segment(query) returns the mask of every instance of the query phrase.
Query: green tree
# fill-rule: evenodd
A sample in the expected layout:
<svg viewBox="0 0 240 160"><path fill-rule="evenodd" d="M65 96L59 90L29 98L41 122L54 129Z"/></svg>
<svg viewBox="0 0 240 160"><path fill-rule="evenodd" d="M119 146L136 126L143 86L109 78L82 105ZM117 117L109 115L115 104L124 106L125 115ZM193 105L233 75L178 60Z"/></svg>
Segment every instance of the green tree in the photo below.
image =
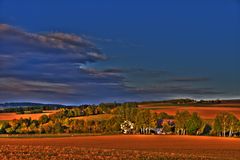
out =
<svg viewBox="0 0 240 160"><path fill-rule="evenodd" d="M237 132L238 125L238 121L239 121L235 115L231 114L229 116L229 136L230 138L233 134L233 133Z"/></svg>
<svg viewBox="0 0 240 160"><path fill-rule="evenodd" d="M191 114L187 111L181 111L183 112L178 111L176 112L175 121L175 132L180 135L184 135L186 134L187 124L190 118L191 118Z"/></svg>
<svg viewBox="0 0 240 160"><path fill-rule="evenodd" d="M52 132L55 133L63 133L64 129L64 126L63 128L60 122L55 122L53 126L53 128Z"/></svg>
<svg viewBox="0 0 240 160"><path fill-rule="evenodd" d="M140 110L139 110L135 116L135 123L136 131L139 132L141 133L139 134L150 134L150 129L152 128L156 128L157 124L157 116L156 114L151 112L150 110L142 109Z"/></svg>
<svg viewBox="0 0 240 160"><path fill-rule="evenodd" d="M9 127L9 126L8 122L4 121L0 121L0 133L3 134L1 133L6 133L5 129Z"/></svg>
<svg viewBox="0 0 240 160"><path fill-rule="evenodd" d="M240 119L237 123L237 127L236 125L237 130L238 131L236 131L239 136L240 134Z"/></svg>
<svg viewBox="0 0 240 160"><path fill-rule="evenodd" d="M194 114L193 112L189 120L187 121L186 126L186 130L188 134L194 135L198 135L200 134L200 130L203 125L203 121L200 117L195 111Z"/></svg>
<svg viewBox="0 0 240 160"><path fill-rule="evenodd" d="M93 115L94 113L94 108L92 106L88 106L88 107L84 109L86 115L88 116L89 115Z"/></svg>
<svg viewBox="0 0 240 160"><path fill-rule="evenodd" d="M52 133L54 125L54 123L52 120L47 123L41 125L41 132L44 133L48 133L46 134Z"/></svg>
<svg viewBox="0 0 240 160"><path fill-rule="evenodd" d="M103 114L103 111L102 107L98 106L97 108L96 106L95 113L96 114Z"/></svg>
<svg viewBox="0 0 240 160"><path fill-rule="evenodd" d="M16 120L9 121L9 127L4 130L9 134L13 134L16 133L17 128L19 127L19 123L18 120L14 119Z"/></svg>
<svg viewBox="0 0 240 160"><path fill-rule="evenodd" d="M237 129L238 120L235 115L232 114L227 112L222 112L218 114L217 115L214 121L214 127L213 125L214 131L215 133L220 136L224 136L225 137L227 133L229 133L228 136L232 136L232 135Z"/></svg>
<svg viewBox="0 0 240 160"><path fill-rule="evenodd" d="M161 112L160 114L159 112L158 119L174 119L174 116L170 115L165 112Z"/></svg>
<svg viewBox="0 0 240 160"><path fill-rule="evenodd" d="M49 117L46 115L42 115L39 119L39 123L42 124L44 124L48 122L49 121Z"/></svg>

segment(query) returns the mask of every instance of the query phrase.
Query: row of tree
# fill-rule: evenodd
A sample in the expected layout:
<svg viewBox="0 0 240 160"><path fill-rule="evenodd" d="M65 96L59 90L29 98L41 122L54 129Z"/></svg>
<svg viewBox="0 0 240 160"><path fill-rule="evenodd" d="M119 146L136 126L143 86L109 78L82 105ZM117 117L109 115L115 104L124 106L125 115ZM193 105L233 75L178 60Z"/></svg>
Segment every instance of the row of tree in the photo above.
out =
<svg viewBox="0 0 240 160"><path fill-rule="evenodd" d="M145 134L158 133L159 129L163 133L169 134L190 135L206 135L229 136L239 136L240 130L240 122L234 114L224 112L217 115L213 122L207 122L200 117L197 113L190 113L187 111L177 112L174 117L164 113L157 114L147 109L140 109L134 104L125 103L118 107L114 107L110 108L102 106L89 106L85 108L80 108L62 109L58 112L49 116L45 115L41 116L38 120L27 119L23 119L8 121L0 121L0 133L5 134L32 134L39 133L37 134L50 133L120 133L122 128L123 133L140 134ZM89 120L82 120L73 118L71 117L86 116L100 114L107 114L105 113L112 114L111 119Z"/></svg>
<svg viewBox="0 0 240 160"><path fill-rule="evenodd" d="M197 113L193 113L191 114L187 111L183 111L181 112L177 111L175 118L175 130L176 134L183 135L189 134L192 135L197 135L204 134L204 130L206 126L206 125Z"/></svg>
<svg viewBox="0 0 240 160"><path fill-rule="evenodd" d="M27 119L23 119L8 121L0 121L0 133L13 134L32 134L36 133L40 134L45 133L120 133L121 129L120 127L124 120L128 119L132 121L135 125L135 129L134 133L140 132L143 133L146 127L156 127L157 118L157 114L155 114L147 110L138 109L136 105L131 103L126 103L121 106L110 109L102 106L90 106L83 109L82 108L62 109L58 112L49 116L45 115L41 116L38 120ZM71 117L86 116L100 114L107 114L105 113L112 114L112 118L108 119L94 120L85 120L75 119Z"/></svg>
<svg viewBox="0 0 240 160"><path fill-rule="evenodd" d="M61 110L54 115L55 116L60 118L64 118L69 117L67 118L76 117L85 116L101 114L110 113L111 110L108 108L103 107L99 106L89 106L85 108L79 108L65 109L67 108L59 109Z"/></svg>
<svg viewBox="0 0 240 160"><path fill-rule="evenodd" d="M223 113L218 114L215 119L213 127L214 134L220 136L229 136L229 137L238 135L239 137L240 133L240 122L237 117L233 114L226 112L221 112Z"/></svg>
<svg viewBox="0 0 240 160"><path fill-rule="evenodd" d="M118 106L129 104L135 104L137 103L129 102L123 103L119 103L113 102L115 103L101 103L98 105L84 104L77 106L68 106L57 104L49 104L31 103L10 103L0 104L0 113L8 113L15 112L21 114L21 113L24 114L24 112L30 112L34 110L51 110L68 109L76 108L83 109L88 107L92 107L94 108L98 106L102 108L106 108L110 109L114 108Z"/></svg>

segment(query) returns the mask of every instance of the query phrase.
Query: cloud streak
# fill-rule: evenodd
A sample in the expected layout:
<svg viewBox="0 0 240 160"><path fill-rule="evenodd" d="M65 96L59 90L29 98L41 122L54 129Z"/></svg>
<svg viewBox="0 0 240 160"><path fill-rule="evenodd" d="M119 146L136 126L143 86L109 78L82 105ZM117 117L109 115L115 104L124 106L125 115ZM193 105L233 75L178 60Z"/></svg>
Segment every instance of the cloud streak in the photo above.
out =
<svg viewBox="0 0 240 160"><path fill-rule="evenodd" d="M205 82L211 80L207 77L181 77L177 78L174 78L169 80L169 81L174 82Z"/></svg>
<svg viewBox="0 0 240 160"><path fill-rule="evenodd" d="M86 90L92 90L95 88L101 88L104 84L105 90L109 90L106 86L110 86L114 84L118 84L119 80L115 76L111 70L105 70L104 72L104 76L99 76L103 73L91 73L78 67L88 64L106 60L107 58L95 45L95 44L84 38L73 34L61 33L31 33L6 24L0 24L0 86L0 95L5 98L1 99L0 100L11 99L13 100L19 97L45 97L47 102L51 99L46 95L56 95L56 100L60 97L70 98L72 101L71 96L75 98L83 95L82 91L84 88L87 98L87 94ZM98 77L94 76L98 74Z"/></svg>
<svg viewBox="0 0 240 160"><path fill-rule="evenodd" d="M50 54L54 57L53 62L59 59L64 59L68 62L72 62L74 61L80 63L93 62L106 59L105 55L101 54L100 50L91 42L81 37L72 34L60 33L51 33L39 34L26 32L24 31L8 25L2 24L0 27L0 32L1 36L0 39L1 43L0 45L2 53L14 54L14 56L18 56L20 58L27 56L33 56L39 59L43 60L47 59L43 56L36 55L40 52L40 54ZM68 54L68 56L65 55Z"/></svg>
<svg viewBox="0 0 240 160"><path fill-rule="evenodd" d="M0 101L9 101L18 99L30 101L34 99L48 102L75 103L92 102L113 101L117 100L126 101L140 100L158 96L181 95L217 95L222 93L211 88L198 86L194 87L188 84L195 83L202 83L210 80L206 77L178 77L173 73L167 70L152 70L139 68L107 67L105 68L89 67L93 64L103 61L109 61L108 57L92 42L85 38L74 34L62 33L33 33L5 24L0 24Z"/></svg>
<svg viewBox="0 0 240 160"><path fill-rule="evenodd" d="M0 90L4 90L4 92L17 92L24 95L25 93L34 92L46 92L46 93L50 92L54 94L70 94L74 93L74 89L70 86L66 84L59 83L55 83L39 81L34 81L24 80L13 78L0 78Z"/></svg>

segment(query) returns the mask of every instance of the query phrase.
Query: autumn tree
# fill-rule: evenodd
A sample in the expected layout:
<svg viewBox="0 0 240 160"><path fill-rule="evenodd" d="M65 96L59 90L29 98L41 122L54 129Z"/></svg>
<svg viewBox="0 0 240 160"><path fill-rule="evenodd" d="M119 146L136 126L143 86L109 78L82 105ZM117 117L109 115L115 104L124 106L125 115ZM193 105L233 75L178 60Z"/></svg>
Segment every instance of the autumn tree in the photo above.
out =
<svg viewBox="0 0 240 160"><path fill-rule="evenodd" d="M5 121L0 121L0 134L6 133L5 129L9 127L9 123Z"/></svg>
<svg viewBox="0 0 240 160"><path fill-rule="evenodd" d="M135 120L136 119L135 121L136 125L135 125L137 133L138 131L142 134L150 134L151 127L152 128L156 128L157 126L157 115L156 113L152 113L150 110L142 109L144 110L139 110L136 115L135 118L136 116Z"/></svg>
<svg viewBox="0 0 240 160"><path fill-rule="evenodd" d="M92 115L93 115L95 110L94 109L92 106L88 106L88 107L84 109L85 113L87 116Z"/></svg>
<svg viewBox="0 0 240 160"><path fill-rule="evenodd" d="M162 128L163 132L168 134L168 133L172 134L170 133L174 132L174 123L171 122L173 121L165 120L167 121L163 121Z"/></svg>
<svg viewBox="0 0 240 160"><path fill-rule="evenodd" d="M162 112L158 114L158 119L174 119L174 116L170 115L165 112Z"/></svg>
<svg viewBox="0 0 240 160"><path fill-rule="evenodd" d="M238 121L239 121L235 115L234 114L230 114L229 117L229 136L230 138L233 134L233 133L237 132L238 125Z"/></svg>
<svg viewBox="0 0 240 160"><path fill-rule="evenodd" d="M238 120L235 115L234 115L231 113L226 112L222 112L220 113L219 113L216 117L214 121L214 125L213 128L215 133L219 136L223 136L225 137L228 132L228 136L232 136L232 135L236 130L237 132Z"/></svg>
<svg viewBox="0 0 240 160"><path fill-rule="evenodd" d="M186 131L189 119L191 118L191 114L187 111L181 111L183 112L178 111L176 112L175 121L175 132L180 135L185 135L186 133Z"/></svg>
<svg viewBox="0 0 240 160"><path fill-rule="evenodd" d="M49 117L46 115L42 115L39 119L39 123L42 124L44 124L48 122L49 121Z"/></svg>

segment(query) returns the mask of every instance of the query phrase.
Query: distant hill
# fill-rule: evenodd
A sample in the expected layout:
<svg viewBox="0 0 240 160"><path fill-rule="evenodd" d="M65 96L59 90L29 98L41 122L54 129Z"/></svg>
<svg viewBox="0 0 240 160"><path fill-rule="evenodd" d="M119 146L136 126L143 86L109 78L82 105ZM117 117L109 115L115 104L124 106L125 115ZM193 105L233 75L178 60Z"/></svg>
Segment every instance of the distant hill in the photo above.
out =
<svg viewBox="0 0 240 160"><path fill-rule="evenodd" d="M10 102L6 103L0 103L0 108L12 108L27 107L40 107L44 106L55 107L64 107L64 105L60 104L46 104L40 103L24 102Z"/></svg>
<svg viewBox="0 0 240 160"><path fill-rule="evenodd" d="M189 99L185 98L187 99L175 99L169 100L153 101L148 101L138 102L138 104L144 104L155 103L172 104L227 104L236 103L240 103L240 99L227 99L223 100L225 99L219 100L220 99L214 100L199 100Z"/></svg>
<svg viewBox="0 0 240 160"><path fill-rule="evenodd" d="M172 104L224 104L239 103L240 105L240 99L235 99L209 100L199 100L189 99L185 98L187 99L175 99L169 100L151 101L133 102L132 103L140 105L143 104L155 103ZM68 107L72 107L60 104L47 104L41 103L23 102L8 102L6 103L0 103L0 107L1 109L8 108L13 108L36 107L46 107L55 108ZM119 103L101 103L99 105L111 106L115 106L122 105ZM90 106L87 104L83 105L75 105L78 106ZM76 106L71 106L74 107Z"/></svg>

